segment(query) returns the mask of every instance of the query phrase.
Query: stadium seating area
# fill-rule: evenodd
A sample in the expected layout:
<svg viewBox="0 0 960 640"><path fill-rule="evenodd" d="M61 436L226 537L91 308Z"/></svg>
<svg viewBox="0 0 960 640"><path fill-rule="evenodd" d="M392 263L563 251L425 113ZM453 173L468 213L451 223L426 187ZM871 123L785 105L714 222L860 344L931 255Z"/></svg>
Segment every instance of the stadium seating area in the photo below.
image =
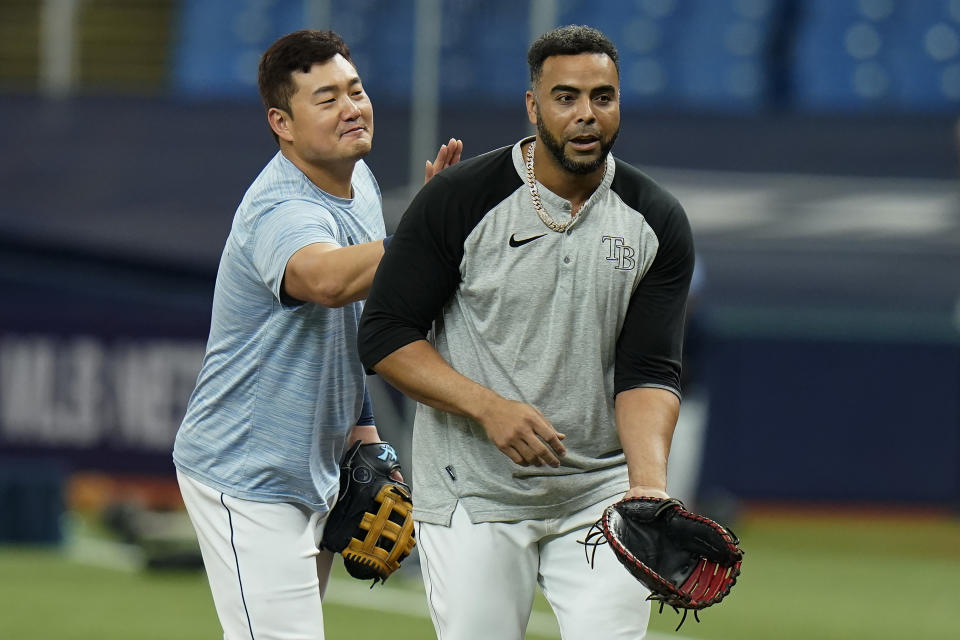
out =
<svg viewBox="0 0 960 640"><path fill-rule="evenodd" d="M960 103L960 0L643 0L597 3L590 0L557 0L556 23L588 23L601 29L618 44L622 58L623 93L627 106L746 112L775 109L810 111L955 111ZM252 62L276 36L302 26L312 3L306 0L277 3L264 0L185 0L179 14L173 85L187 95L255 96ZM522 62L530 35L530 4L513 0L451 0L437 3L442 34L439 61L444 105L512 103L526 81ZM409 103L416 34L414 0L330 0L329 23L345 36L369 85L376 87L379 103Z"/></svg>

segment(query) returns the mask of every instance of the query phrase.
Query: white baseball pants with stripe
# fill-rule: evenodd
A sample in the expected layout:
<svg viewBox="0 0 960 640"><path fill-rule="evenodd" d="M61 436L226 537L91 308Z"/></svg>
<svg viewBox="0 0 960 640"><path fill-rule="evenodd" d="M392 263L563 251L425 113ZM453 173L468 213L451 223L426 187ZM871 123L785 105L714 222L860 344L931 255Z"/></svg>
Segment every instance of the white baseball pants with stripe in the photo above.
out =
<svg viewBox="0 0 960 640"><path fill-rule="evenodd" d="M539 585L557 617L564 640L584 640L595 638L610 640L639 640L645 636L650 614L649 591L628 573L607 545L597 547L593 569L585 556L585 547L579 543L606 506L623 496L619 494L572 515L553 519L472 524L464 508L458 504L449 527L418 522L417 539L429 608L439 640L522 640L530 616L535 589Z"/></svg>
<svg viewBox="0 0 960 640"><path fill-rule="evenodd" d="M296 504L255 502L230 497L179 472L177 476L182 496L197 535L215 606L226 640L324 640L321 600L326 588L333 559L332 552L318 550L327 514L318 514Z"/></svg>

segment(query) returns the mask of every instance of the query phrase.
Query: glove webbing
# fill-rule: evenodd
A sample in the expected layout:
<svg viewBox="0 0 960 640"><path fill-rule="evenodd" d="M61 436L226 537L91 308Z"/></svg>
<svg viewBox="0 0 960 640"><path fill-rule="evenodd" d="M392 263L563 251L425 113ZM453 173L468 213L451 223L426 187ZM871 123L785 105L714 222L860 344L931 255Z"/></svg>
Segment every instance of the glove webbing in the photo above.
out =
<svg viewBox="0 0 960 640"><path fill-rule="evenodd" d="M413 533L413 520L407 518L412 506L402 489L394 485L383 485L374 500L381 505L376 514L368 512L363 515L359 527L367 532L363 540L352 538L342 553L344 557L363 564L378 565L379 570L391 573L399 567L399 558L403 558L411 552L415 544ZM395 512L403 525L398 524L391 517ZM389 552L381 542L384 538L389 541ZM397 540L404 540L403 544L397 544Z"/></svg>
<svg viewBox="0 0 960 640"><path fill-rule="evenodd" d="M721 594L726 595L730 590L739 572L739 563L730 567L725 567L703 558L686 581L680 588L681 592L688 595L691 599L691 604L696 605L711 601Z"/></svg>

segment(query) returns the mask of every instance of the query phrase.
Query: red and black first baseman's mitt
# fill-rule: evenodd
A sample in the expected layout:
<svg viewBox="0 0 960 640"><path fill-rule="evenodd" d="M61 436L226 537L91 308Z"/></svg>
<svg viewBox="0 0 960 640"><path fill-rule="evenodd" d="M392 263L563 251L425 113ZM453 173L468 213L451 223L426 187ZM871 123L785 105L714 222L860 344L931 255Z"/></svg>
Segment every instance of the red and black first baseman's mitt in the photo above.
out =
<svg viewBox="0 0 960 640"><path fill-rule="evenodd" d="M677 610L684 610L683 622L690 609L699 622L697 611L718 603L729 594L739 575L743 553L739 546L739 539L727 528L706 517L689 512L679 500L642 497L624 499L606 508L601 518L593 526L583 542L592 546L595 555L597 545L607 542L620 562L652 592L648 599L660 602Z"/></svg>
<svg viewBox="0 0 960 640"><path fill-rule="evenodd" d="M411 495L409 486L390 477L392 472L400 468L394 448L385 442L367 443L356 441L344 453L340 462L340 490L338 499L325 524L321 547L340 553L343 557L344 565L350 575L361 580L373 579L372 587L379 581L385 581L411 552L415 545Z"/></svg>

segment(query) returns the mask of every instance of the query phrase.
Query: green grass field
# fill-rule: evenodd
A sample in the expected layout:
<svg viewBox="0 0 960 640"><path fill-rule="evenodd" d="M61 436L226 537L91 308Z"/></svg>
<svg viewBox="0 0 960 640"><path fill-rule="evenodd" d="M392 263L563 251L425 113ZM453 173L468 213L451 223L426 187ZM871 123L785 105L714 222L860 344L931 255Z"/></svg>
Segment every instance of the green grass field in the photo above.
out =
<svg viewBox="0 0 960 640"><path fill-rule="evenodd" d="M652 615L650 640L697 638L701 640L810 639L932 640L957 638L960 625L960 519L940 517L911 521L904 517L805 515L767 513L749 515L736 527L746 551L742 577L725 603L702 612L700 625L690 617L678 634L672 630L680 619L671 611ZM77 554L75 544L63 550L0 546L0 638L14 640L133 640L207 640L222 637L202 571L136 571L123 561L122 549L104 548L100 554ZM434 638L416 572L406 572L372 591L338 570L333 578L324 607L328 639L391 637L398 640ZM528 640L559 637L545 601L538 598Z"/></svg>

